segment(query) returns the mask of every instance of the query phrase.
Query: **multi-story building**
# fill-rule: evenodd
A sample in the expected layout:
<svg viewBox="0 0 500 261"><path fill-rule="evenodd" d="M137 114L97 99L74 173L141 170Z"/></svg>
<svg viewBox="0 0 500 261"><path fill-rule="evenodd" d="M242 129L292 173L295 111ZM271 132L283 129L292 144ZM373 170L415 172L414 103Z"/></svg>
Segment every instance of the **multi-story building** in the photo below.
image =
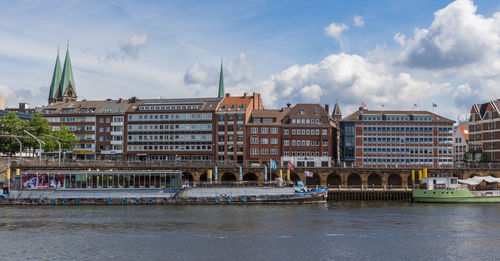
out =
<svg viewBox="0 0 500 261"><path fill-rule="evenodd" d="M471 113L468 124L469 126L469 151L471 155L471 160L474 162L481 162L486 163L493 162L497 163L500 162L500 113L499 109L500 105L500 98L483 104L474 104L471 109Z"/></svg>
<svg viewBox="0 0 500 261"><path fill-rule="evenodd" d="M223 163L236 163L240 164L244 162L245 156L245 151L249 151L245 142L245 136L249 135L245 132L245 126L247 123L253 110L259 110L263 109L260 94L254 92L252 96L245 94L242 96L232 96L227 93L223 100L219 104L215 112L215 118L217 133L216 153L218 162Z"/></svg>
<svg viewBox="0 0 500 261"><path fill-rule="evenodd" d="M435 167L452 165L453 161L452 154L452 128L454 121L427 111L371 111L361 107L357 111L348 116L341 121L342 145L342 160L346 165L359 166L424 166Z"/></svg>
<svg viewBox="0 0 500 261"><path fill-rule="evenodd" d="M76 159L96 159L96 111L100 110L105 101L84 101L54 102L40 109L39 113L48 120L50 125L53 130L58 129L64 126L74 133L79 142L75 144L72 151L70 151Z"/></svg>
<svg viewBox="0 0 500 261"><path fill-rule="evenodd" d="M468 148L468 125L456 125L458 126L454 126L453 137L453 161L455 165L463 166L465 162L465 160L464 162L465 157L470 158L467 156Z"/></svg>
<svg viewBox="0 0 500 261"><path fill-rule="evenodd" d="M135 161L165 160L170 161L198 161L211 162L215 153L214 145L215 129L214 114L222 98L179 98L177 99L146 99L139 101L140 105L129 107L124 124L125 128L126 144L125 152L128 160Z"/></svg>
<svg viewBox="0 0 500 261"><path fill-rule="evenodd" d="M317 166L328 167L332 165L332 160L335 160L335 154L337 131L334 119L329 113L328 105L322 106L318 104L298 104L291 108L287 108L286 112L281 121L282 145L282 155L281 160L285 165L290 162L299 167L306 166Z"/></svg>
<svg viewBox="0 0 500 261"><path fill-rule="evenodd" d="M257 110L253 110L250 116L250 118L246 126L245 131L248 135L245 136L245 141L248 146L246 146L245 157L245 161L254 164L268 163L271 159L277 162L281 161L281 120L290 109L288 108L278 110L269 110L265 109Z"/></svg>

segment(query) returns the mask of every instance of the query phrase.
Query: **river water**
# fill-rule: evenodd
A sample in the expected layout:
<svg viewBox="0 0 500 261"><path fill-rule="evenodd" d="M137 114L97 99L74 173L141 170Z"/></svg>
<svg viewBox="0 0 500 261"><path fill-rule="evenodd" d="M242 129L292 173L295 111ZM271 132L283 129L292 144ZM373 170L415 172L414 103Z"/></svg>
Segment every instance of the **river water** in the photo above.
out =
<svg viewBox="0 0 500 261"><path fill-rule="evenodd" d="M359 202L337 202L315 205L232 205L192 206L5 206L0 208L0 260L253 260L500 260L500 205L443 205L388 202Z"/></svg>

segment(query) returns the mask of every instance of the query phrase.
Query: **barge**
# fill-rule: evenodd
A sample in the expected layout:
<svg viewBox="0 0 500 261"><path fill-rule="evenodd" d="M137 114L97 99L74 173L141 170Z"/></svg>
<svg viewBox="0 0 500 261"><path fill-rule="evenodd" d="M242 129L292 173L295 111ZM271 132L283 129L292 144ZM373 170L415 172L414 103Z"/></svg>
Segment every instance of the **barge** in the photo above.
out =
<svg viewBox="0 0 500 261"><path fill-rule="evenodd" d="M14 176L13 183L4 193L0 201L0 205L83 205L88 204L125 205L154 204L233 204L238 203L242 204L259 203L321 203L326 202L329 188L320 188L311 191L302 185L296 186L290 186L279 180L274 183L269 183L264 186L247 186L243 183L236 183L232 186L221 186L216 182L208 182L202 186L194 186L182 182L182 171L137 171L133 172L91 171L64 173L56 172L38 172L20 173Z"/></svg>

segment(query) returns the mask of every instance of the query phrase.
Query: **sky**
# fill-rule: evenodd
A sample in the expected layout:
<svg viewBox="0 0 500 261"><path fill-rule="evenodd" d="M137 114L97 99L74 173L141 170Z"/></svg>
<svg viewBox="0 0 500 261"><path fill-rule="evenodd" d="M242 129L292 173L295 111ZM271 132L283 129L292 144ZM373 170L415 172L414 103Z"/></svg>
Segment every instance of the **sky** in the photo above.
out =
<svg viewBox="0 0 500 261"><path fill-rule="evenodd" d="M333 105L337 100L345 117L366 102L367 109L429 110L454 120L466 118L472 105L500 98L500 2L494 0L342 1L109 1L0 1L0 96L6 96L7 106L16 106L18 102L28 102L32 106L46 105L58 47L62 60L69 45L78 99L124 98L212 97L217 95L220 65L222 60L226 93L237 94L261 92L265 108L280 108L289 103L316 103Z"/></svg>

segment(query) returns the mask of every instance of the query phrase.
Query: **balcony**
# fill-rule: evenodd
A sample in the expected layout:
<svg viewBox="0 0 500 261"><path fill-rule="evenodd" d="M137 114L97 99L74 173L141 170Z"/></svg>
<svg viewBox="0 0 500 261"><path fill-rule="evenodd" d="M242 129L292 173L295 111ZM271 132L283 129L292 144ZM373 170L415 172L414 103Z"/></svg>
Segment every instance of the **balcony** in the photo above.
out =
<svg viewBox="0 0 500 261"><path fill-rule="evenodd" d="M123 140L112 140L109 142L113 145L122 145L123 144Z"/></svg>
<svg viewBox="0 0 500 261"><path fill-rule="evenodd" d="M111 126L122 126L125 124L122 122L111 122Z"/></svg>
<svg viewBox="0 0 500 261"><path fill-rule="evenodd" d="M122 136L123 135L123 131L112 131L109 133L113 136Z"/></svg>
<svg viewBox="0 0 500 261"><path fill-rule="evenodd" d="M123 150L104 150L99 153L101 154L105 154L103 155L110 154L119 154L123 153Z"/></svg>

